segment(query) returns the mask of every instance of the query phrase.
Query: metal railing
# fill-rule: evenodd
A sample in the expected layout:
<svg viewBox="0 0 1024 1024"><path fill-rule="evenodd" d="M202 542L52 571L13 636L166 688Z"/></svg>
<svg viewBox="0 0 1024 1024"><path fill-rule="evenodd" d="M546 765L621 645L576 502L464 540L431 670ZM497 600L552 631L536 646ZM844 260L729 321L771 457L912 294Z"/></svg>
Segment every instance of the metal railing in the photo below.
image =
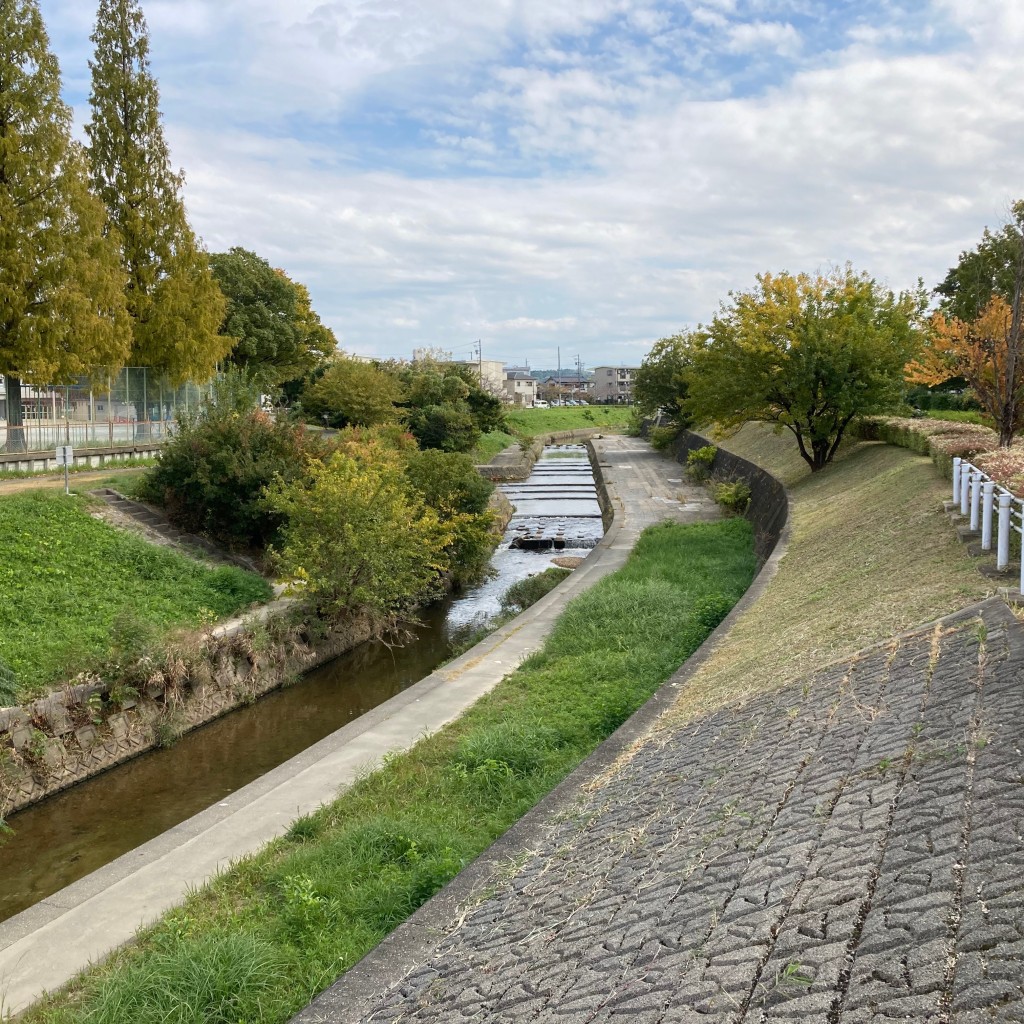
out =
<svg viewBox="0 0 1024 1024"><path fill-rule="evenodd" d="M996 569L1001 572L1010 568L1011 531L1021 537L1020 591L1024 593L1024 500L998 484L980 469L961 457L953 457L952 500L959 505L960 515L969 517L970 529L981 533L981 547L983 551L991 551L993 546L993 520L995 520L996 544Z"/></svg>

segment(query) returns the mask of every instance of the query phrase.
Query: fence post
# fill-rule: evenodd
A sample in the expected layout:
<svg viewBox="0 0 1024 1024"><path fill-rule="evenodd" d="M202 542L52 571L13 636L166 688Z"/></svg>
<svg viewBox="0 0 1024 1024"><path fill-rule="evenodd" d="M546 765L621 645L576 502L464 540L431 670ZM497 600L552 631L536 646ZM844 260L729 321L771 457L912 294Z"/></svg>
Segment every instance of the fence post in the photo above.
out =
<svg viewBox="0 0 1024 1024"><path fill-rule="evenodd" d="M992 528L995 482L987 479L983 485L982 512L982 531L981 548L985 551L990 551L992 547Z"/></svg>
<svg viewBox="0 0 1024 1024"><path fill-rule="evenodd" d="M971 472L970 487L970 529L976 532L979 528L980 500L981 492L982 474L980 470L975 470Z"/></svg>
<svg viewBox="0 0 1024 1024"><path fill-rule="evenodd" d="M1007 569L1009 564L1010 532L1010 507L1012 498L1009 493L1000 493L998 500L998 526L997 549L997 561L996 568L1000 571Z"/></svg>
<svg viewBox="0 0 1024 1024"><path fill-rule="evenodd" d="M969 512L969 490L971 471L974 468L968 463L961 465L960 515L967 516Z"/></svg>
<svg viewBox="0 0 1024 1024"><path fill-rule="evenodd" d="M1024 594L1024 505L1021 505L1021 535L1022 539L1021 552L1021 567L1019 585L1019 591ZM1016 500L1020 503L1020 499Z"/></svg>
<svg viewBox="0 0 1024 1024"><path fill-rule="evenodd" d="M960 491L960 482L962 457L953 457L952 494L952 500L955 502L959 501Z"/></svg>

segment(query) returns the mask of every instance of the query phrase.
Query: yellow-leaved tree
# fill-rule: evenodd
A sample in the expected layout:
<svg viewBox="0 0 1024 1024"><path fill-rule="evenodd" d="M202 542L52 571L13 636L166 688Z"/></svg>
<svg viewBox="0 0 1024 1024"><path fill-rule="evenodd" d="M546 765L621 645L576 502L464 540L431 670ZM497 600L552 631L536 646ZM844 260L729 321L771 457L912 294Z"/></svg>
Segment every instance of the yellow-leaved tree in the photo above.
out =
<svg viewBox="0 0 1024 1024"><path fill-rule="evenodd" d="M276 553L281 573L300 587L323 614L339 619L363 613L385 621L441 590L441 582L450 569L450 551L456 539L455 527L426 504L422 495L407 482L400 453L374 441L364 444L350 441L324 461L310 461L306 478L288 483L280 481L268 488L267 504L285 519L281 532L282 542Z"/></svg>
<svg viewBox="0 0 1024 1024"><path fill-rule="evenodd" d="M915 291L897 295L848 266L821 275L761 274L753 291L734 293L707 327L695 333L689 350L690 364L682 375L689 392L681 407L697 422L715 422L727 428L753 419L770 422L793 433L801 456L815 473L830 464L853 418L894 408L903 396L902 369L919 348L918 321L925 298Z"/></svg>

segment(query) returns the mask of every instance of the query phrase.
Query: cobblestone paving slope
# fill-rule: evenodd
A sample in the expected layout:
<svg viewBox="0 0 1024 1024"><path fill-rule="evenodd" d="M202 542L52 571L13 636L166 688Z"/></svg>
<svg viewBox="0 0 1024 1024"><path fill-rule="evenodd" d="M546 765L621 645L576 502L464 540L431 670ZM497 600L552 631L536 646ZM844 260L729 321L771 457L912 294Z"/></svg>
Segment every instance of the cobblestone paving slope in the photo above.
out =
<svg viewBox="0 0 1024 1024"><path fill-rule="evenodd" d="M665 1024L785 1020L1009 1022L1024 1022L1024 631L1003 604L991 600L957 618L911 633L791 687L671 731L654 732L610 777L594 781L577 805L548 824L543 841L503 879L493 880L420 964L367 1007L346 1006L344 980L295 1018L301 1022L529 1022Z"/></svg>

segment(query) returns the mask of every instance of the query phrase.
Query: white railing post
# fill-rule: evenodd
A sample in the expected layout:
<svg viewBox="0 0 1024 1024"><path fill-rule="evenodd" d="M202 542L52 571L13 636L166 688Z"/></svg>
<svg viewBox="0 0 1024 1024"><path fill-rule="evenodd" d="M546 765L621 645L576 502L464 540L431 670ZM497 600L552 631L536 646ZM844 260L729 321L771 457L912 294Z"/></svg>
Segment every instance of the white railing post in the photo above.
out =
<svg viewBox="0 0 1024 1024"><path fill-rule="evenodd" d="M1021 503L1020 499L1016 499L1021 508L1021 536L1022 540L1021 549L1021 567L1019 585L1019 591L1024 594L1024 504Z"/></svg>
<svg viewBox="0 0 1024 1024"><path fill-rule="evenodd" d="M952 500L955 502L959 501L960 493L960 482L962 457L953 457L953 464L952 489Z"/></svg>
<svg viewBox="0 0 1024 1024"><path fill-rule="evenodd" d="M970 470L973 469L968 462L961 465L961 486L959 499L960 501L960 514L967 517L969 510L969 500Z"/></svg>
<svg viewBox="0 0 1024 1024"><path fill-rule="evenodd" d="M982 474L980 470L975 469L971 474L970 485L970 530L977 531L980 525L980 500L981 492Z"/></svg>
<svg viewBox="0 0 1024 1024"><path fill-rule="evenodd" d="M991 480L986 480L983 485L982 492L982 529L981 548L985 551L990 551L992 547L992 527L995 483Z"/></svg>
<svg viewBox="0 0 1024 1024"><path fill-rule="evenodd" d="M1010 507L1012 498L1009 493L1000 493L998 500L997 566L998 572L1007 569L1009 564L1010 532Z"/></svg>

